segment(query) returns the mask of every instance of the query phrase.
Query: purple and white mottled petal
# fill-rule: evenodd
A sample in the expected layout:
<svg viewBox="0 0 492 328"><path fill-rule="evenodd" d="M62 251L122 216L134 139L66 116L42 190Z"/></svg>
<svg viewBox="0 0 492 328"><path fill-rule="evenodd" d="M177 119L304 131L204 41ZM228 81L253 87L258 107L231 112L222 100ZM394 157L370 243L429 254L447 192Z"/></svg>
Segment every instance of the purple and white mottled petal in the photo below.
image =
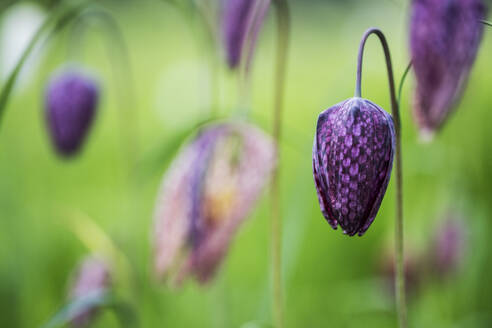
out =
<svg viewBox="0 0 492 328"><path fill-rule="evenodd" d="M92 257L88 257L82 261L76 274L72 288L70 291L70 300L78 300L97 293L103 293L110 287L111 281L111 276L109 267L106 262L98 258ZM84 327L90 324L99 308L93 307L82 310L75 314L70 324L75 327Z"/></svg>
<svg viewBox="0 0 492 328"><path fill-rule="evenodd" d="M192 259L194 272L199 281L206 282L213 276L227 252L230 243L240 225L249 215L254 206L276 163L276 154L274 145L271 138L258 129L248 124L228 124L229 135L217 143L215 156L209 168L204 194L206 198L204 205L208 205L207 218L209 225L208 237L195 252ZM240 142L231 147L236 142Z"/></svg>
<svg viewBox="0 0 492 328"><path fill-rule="evenodd" d="M190 227L190 218L192 202L190 197L191 189L191 179L193 175L192 169L198 155L193 146L184 148L178 156L173 162L164 177L160 193L158 197L155 214L154 233L154 266L155 272L158 278L163 279L168 272L178 259L183 248L187 244Z"/></svg>
<svg viewBox="0 0 492 328"><path fill-rule="evenodd" d="M414 99L414 115L423 136L431 135L443 125L455 107L463 92L472 66L475 60L483 32L483 25L479 22L486 17L487 9L481 0L413 0L411 6L410 31L410 48L413 67L416 79L416 87Z"/></svg>
<svg viewBox="0 0 492 328"><path fill-rule="evenodd" d="M323 113L318 117L317 132L313 148L313 170L318 197L323 214L329 223L335 228L338 223L345 234L352 236L356 234L362 235L367 229L374 219L388 184L392 166L395 140L395 133L391 116L383 110L368 100L360 98L352 98L336 105Z"/></svg>

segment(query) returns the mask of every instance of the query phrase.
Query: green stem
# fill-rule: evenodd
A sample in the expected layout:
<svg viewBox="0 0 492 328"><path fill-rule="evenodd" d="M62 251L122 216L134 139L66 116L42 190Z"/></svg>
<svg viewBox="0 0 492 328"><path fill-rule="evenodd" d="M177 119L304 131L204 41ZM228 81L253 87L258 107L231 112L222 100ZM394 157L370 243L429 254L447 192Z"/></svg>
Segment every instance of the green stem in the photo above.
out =
<svg viewBox="0 0 492 328"><path fill-rule="evenodd" d="M80 315L85 313L89 313L93 310L98 310L109 309L113 311L119 322L121 327L125 328L138 327L138 319L133 309L129 304L119 301L117 297L113 294L108 292L95 291L72 301L64 306L46 323L41 326L41 328L51 328L64 327Z"/></svg>
<svg viewBox="0 0 492 328"><path fill-rule="evenodd" d="M399 106L401 103L401 99L403 86L407 76L412 66L412 61L410 61L405 70L401 78L399 85L398 92L398 96L397 101Z"/></svg>
<svg viewBox="0 0 492 328"><path fill-rule="evenodd" d="M492 22L491 22L484 20L480 20L481 23L487 26L492 27Z"/></svg>
<svg viewBox="0 0 492 328"><path fill-rule="evenodd" d="M403 208L402 187L402 166L401 143L401 127L399 107L399 103L396 96L394 79L389 46L383 33L379 29L371 28L366 31L362 38L359 49L358 63L355 96L361 97L361 86L362 64L363 52L366 41L371 34L376 34L380 41L384 52L387 68L393 120L394 119L396 151L395 155L396 195L396 211L395 234L396 275L395 284L395 289L399 326L399 328L407 328L407 318L405 288L404 263Z"/></svg>
<svg viewBox="0 0 492 328"><path fill-rule="evenodd" d="M118 24L110 14L103 9L96 7L86 11L80 17L81 23L88 25L91 19L102 27L102 31L106 34L106 46L107 53L113 73L113 77L119 87L118 94L116 98L118 102L123 149L127 149L127 161L133 170L135 165L135 160L138 156L138 119L134 93L133 78L133 73L128 50L124 37Z"/></svg>
<svg viewBox="0 0 492 328"><path fill-rule="evenodd" d="M275 328L284 328L284 311L282 286L281 263L281 225L279 177L280 157L280 142L282 134L282 115L284 104L285 83L287 66L287 54L289 45L290 29L290 16L288 0L277 0L273 2L276 5L277 33L275 80L274 111L273 116L273 136L277 151L277 159L278 163L273 173L271 183L271 238L272 260L273 282L273 311Z"/></svg>
<svg viewBox="0 0 492 328"><path fill-rule="evenodd" d="M30 41L7 80L0 93L0 128L3 121L3 119L13 87L22 68L26 61L38 42L40 41L47 31L51 30L53 34L63 25L64 25L73 18L87 5L89 1L85 1L74 6L64 7L58 7L44 22L38 29Z"/></svg>
<svg viewBox="0 0 492 328"><path fill-rule="evenodd" d="M210 72L210 102L209 117L214 118L218 116L218 110L220 106L220 81L221 73L217 51L219 42L218 35L218 28L216 24L216 20L213 14L213 8L207 7L210 5L202 1L193 1L187 2L172 0L161 0L175 7L189 27L195 39L196 50L198 55L202 56L203 51L205 50ZM195 25L193 13L197 13L198 22L198 26ZM200 34L204 36L204 40L199 38Z"/></svg>

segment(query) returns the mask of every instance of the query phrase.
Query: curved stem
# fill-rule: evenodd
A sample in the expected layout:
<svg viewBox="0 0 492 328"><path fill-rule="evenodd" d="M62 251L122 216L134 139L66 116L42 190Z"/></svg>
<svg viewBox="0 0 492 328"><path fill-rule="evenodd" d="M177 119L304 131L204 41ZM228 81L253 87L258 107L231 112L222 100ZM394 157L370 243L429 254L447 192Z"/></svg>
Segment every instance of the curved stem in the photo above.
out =
<svg viewBox="0 0 492 328"><path fill-rule="evenodd" d="M406 80L406 78L412 66L412 61L410 61L405 70L402 76L399 84L398 93L398 99L397 97L398 105L402 104L401 103L401 96L404 83Z"/></svg>
<svg viewBox="0 0 492 328"><path fill-rule="evenodd" d="M492 27L492 22L491 22L484 20L480 20L481 23L487 26Z"/></svg>
<svg viewBox="0 0 492 328"><path fill-rule="evenodd" d="M29 43L8 78L0 93L0 127L13 88L19 74L24 64L35 47L45 34L45 33L51 29L51 33L55 33L57 31L78 14L90 1L85 1L74 6L64 7L59 7L49 16L39 28L31 39Z"/></svg>
<svg viewBox="0 0 492 328"><path fill-rule="evenodd" d="M102 27L102 31L106 34L106 46L107 53L113 73L113 77L119 87L119 93L116 98L119 103L121 127L122 143L124 149L127 149L128 163L133 170L138 150L138 120L135 102L132 67L127 46L124 37L118 24L110 14L103 9L98 7L86 11L81 16L80 20L88 26L91 19Z"/></svg>
<svg viewBox="0 0 492 328"><path fill-rule="evenodd" d="M202 56L204 51L208 61L210 81L210 106L208 115L211 119L217 117L221 104L221 92L220 88L221 72L217 52L219 41L219 37L218 29L214 15L214 8L210 8L210 4L202 1L193 1L185 2L177 0L161 0L173 6L182 17L188 26L194 38L197 54L198 56ZM198 19L198 25L196 25L194 19ZM194 13L198 13L195 18ZM199 39L201 35L204 39Z"/></svg>
<svg viewBox="0 0 492 328"><path fill-rule="evenodd" d="M272 175L271 186L270 190L271 194L271 242L273 281L273 309L275 328L284 328L284 315L282 289L281 260L281 225L279 176L280 156L280 141L282 133L282 114L284 103L285 82L290 31L290 14L287 0L275 0L276 9L277 27L276 61L275 72L275 87L273 121L273 136L277 151L277 159L278 163Z"/></svg>
<svg viewBox="0 0 492 328"><path fill-rule="evenodd" d="M400 328L406 328L407 324L406 301L405 290L403 232L403 218L402 183L402 167L401 144L401 128L399 108L399 104L396 96L394 79L390 53L388 44L384 35L380 29L372 28L366 31L363 35L359 49L355 97L361 97L361 86L362 64L364 46L367 39L371 34L376 34L380 40L384 53L387 67L392 113L395 127L396 151L395 155L396 183L396 211L395 234L396 277L395 282L395 289L398 317Z"/></svg>
<svg viewBox="0 0 492 328"><path fill-rule="evenodd" d="M119 322L121 328L130 328L139 326L138 318L132 307L128 304L120 301L113 293L104 291L95 291L70 302L64 306L47 322L40 327L43 328L51 328L64 327L80 315L86 315L95 309L108 309L113 311Z"/></svg>

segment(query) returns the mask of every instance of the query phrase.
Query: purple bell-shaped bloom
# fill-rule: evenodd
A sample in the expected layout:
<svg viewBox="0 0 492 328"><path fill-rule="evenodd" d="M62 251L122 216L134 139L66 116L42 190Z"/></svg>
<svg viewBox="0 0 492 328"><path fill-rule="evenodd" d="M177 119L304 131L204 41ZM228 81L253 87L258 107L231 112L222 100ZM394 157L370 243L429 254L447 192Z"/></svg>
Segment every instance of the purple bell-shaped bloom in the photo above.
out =
<svg viewBox="0 0 492 328"><path fill-rule="evenodd" d="M224 0L222 16L222 22L221 26L228 65L233 69L238 67L242 59L247 55L248 57L253 53L257 38L270 4L270 0Z"/></svg>
<svg viewBox="0 0 492 328"><path fill-rule="evenodd" d="M82 261L75 277L70 293L70 300L80 300L85 297L101 295L107 292L111 284L111 277L110 270L105 261L95 257L88 257ZM94 307L85 308L75 315L71 322L73 327L86 327L91 323L100 308Z"/></svg>
<svg viewBox="0 0 492 328"><path fill-rule="evenodd" d="M159 279L172 274L174 282L178 284L191 275L203 283L211 279L226 254L229 245L236 231L252 209L276 162L275 148L271 139L255 127L242 123L223 123L209 126L203 129L191 143L184 148L165 175L155 214L154 249L154 268Z"/></svg>
<svg viewBox="0 0 492 328"><path fill-rule="evenodd" d="M58 153L67 157L77 153L84 141L88 133L96 113L99 97L99 89L96 82L90 77L78 70L67 70L59 73L52 77L47 87L45 97L45 102L46 118L49 132L54 145Z"/></svg>
<svg viewBox="0 0 492 328"><path fill-rule="evenodd" d="M335 229L340 225L344 233L352 236L356 234L363 235L375 218L386 190L390 178L395 150L395 132L392 117L377 105L366 99L355 97L344 101L319 114L313 148L313 170L316 189L322 213L330 225Z"/></svg>
<svg viewBox="0 0 492 328"><path fill-rule="evenodd" d="M475 60L480 42L482 38L483 26L480 21L486 17L486 8L481 0L413 0L411 6L412 12L410 20L410 45L411 55L416 81L416 87L414 99L414 115L423 136L430 136L443 125L459 100L465 88L471 68Z"/></svg>

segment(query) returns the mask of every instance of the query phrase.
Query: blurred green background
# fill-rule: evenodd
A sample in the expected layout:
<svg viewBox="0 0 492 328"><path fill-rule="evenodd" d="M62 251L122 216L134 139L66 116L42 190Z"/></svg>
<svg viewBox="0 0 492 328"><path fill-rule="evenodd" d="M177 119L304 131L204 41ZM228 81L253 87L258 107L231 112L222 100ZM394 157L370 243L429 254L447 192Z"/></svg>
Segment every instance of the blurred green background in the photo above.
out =
<svg viewBox="0 0 492 328"><path fill-rule="evenodd" d="M113 46L97 26L88 29L87 37L69 43L70 27L55 37L33 56L38 61L15 90L0 129L0 327L39 327L66 302L69 276L80 260L90 251L71 229L73 219L87 216L98 224L127 258L127 277L119 287L121 296L135 306L142 327L269 327L270 315L269 215L267 192L238 234L215 281L204 288L191 281L178 291L163 287L151 279L151 236L156 193L179 136L205 117L210 109L210 74L207 57L183 16L172 6L160 0L101 2L115 17L126 40L134 78L128 85L112 72L111 63L119 61L114 51L108 59L106 46ZM363 238L344 236L340 230L333 231L320 214L311 172L311 149L317 115L324 109L353 95L358 44L364 30L375 25L384 31L390 43L397 81L408 63L407 31L408 5L403 1L291 1L293 23L289 60L281 170L283 229L283 265L287 327L396 327L393 298L380 266L393 246L394 184L393 179L374 223ZM464 261L458 271L446 279L422 277L421 287L410 290L408 302L411 327L492 327L492 256L489 251L491 196L492 84L492 29L487 30L462 103L443 130L431 144L420 143L411 114L413 76L405 84L402 103L405 235L407 253L416 258L425 256L443 212L449 210L461 213L468 231ZM66 162L55 155L46 133L43 111L43 88L51 72L68 62L77 61L98 74L104 91L99 114L81 155ZM260 39L253 70L251 120L269 132L271 123L274 57L274 15L271 9ZM371 39L366 49L362 95L390 110L385 67L379 43ZM220 72L220 96L216 110L223 115L233 114L236 101L236 81L224 67ZM104 312L93 327L114 327L119 326L110 312ZM133 100L127 93L129 84L136 96ZM125 115L131 115L130 126L125 125ZM69 51L75 45L84 51Z"/></svg>

